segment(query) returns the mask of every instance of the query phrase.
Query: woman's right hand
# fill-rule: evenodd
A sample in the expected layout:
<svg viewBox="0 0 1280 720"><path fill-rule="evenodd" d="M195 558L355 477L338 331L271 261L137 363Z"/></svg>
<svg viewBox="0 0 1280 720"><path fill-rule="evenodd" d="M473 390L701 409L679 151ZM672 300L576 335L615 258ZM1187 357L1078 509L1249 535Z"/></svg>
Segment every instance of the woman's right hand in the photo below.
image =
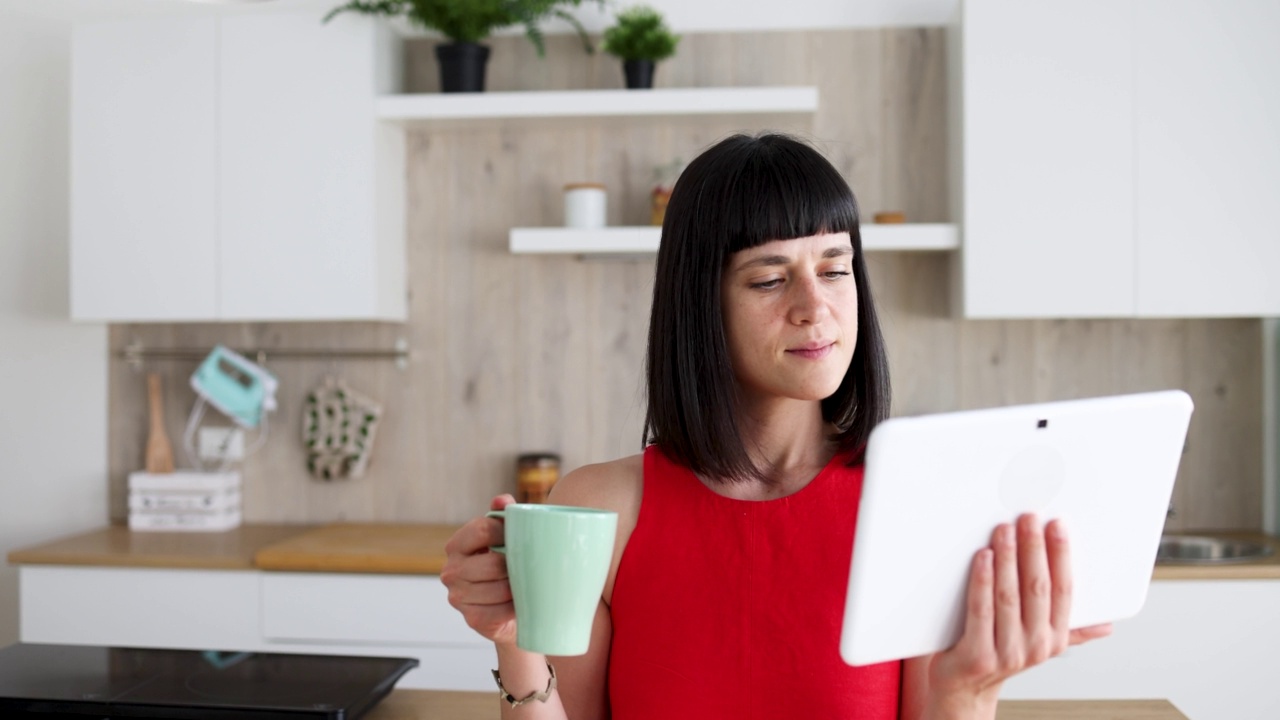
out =
<svg viewBox="0 0 1280 720"><path fill-rule="evenodd" d="M489 551L490 546L502 545L504 541L502 521L494 518L481 517L470 520L450 538L445 547L447 558L440 578L448 590L448 598L451 605L461 612L469 626L497 645L514 645L516 640L516 618L504 555ZM492 510L499 510L516 501L509 493L494 498L491 504Z"/></svg>

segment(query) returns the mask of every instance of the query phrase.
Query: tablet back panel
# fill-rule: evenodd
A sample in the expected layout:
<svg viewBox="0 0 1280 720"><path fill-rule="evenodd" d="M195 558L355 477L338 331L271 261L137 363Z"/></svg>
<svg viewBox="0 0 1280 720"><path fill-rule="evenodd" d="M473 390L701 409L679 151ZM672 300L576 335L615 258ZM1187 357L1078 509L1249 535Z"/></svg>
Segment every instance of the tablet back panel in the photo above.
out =
<svg viewBox="0 0 1280 720"><path fill-rule="evenodd" d="M1069 625L1074 628L1135 616L1144 602L1193 406L1188 394L1176 390L890 419L875 428L868 445L864 486L857 519L840 654L852 666L937 652L953 645L962 631L965 593L973 554L989 544L992 529L1024 512L1035 512L1043 522L1056 517L1066 522L1072 556L1074 595Z"/></svg>

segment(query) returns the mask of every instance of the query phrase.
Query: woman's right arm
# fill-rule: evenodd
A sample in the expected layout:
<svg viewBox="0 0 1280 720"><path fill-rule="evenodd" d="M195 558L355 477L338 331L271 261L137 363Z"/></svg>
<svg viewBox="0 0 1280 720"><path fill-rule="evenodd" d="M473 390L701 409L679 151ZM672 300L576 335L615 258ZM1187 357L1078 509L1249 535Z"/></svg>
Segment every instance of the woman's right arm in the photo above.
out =
<svg viewBox="0 0 1280 720"><path fill-rule="evenodd" d="M447 562L440 576L449 591L449 602L462 613L469 626L496 644L499 674L506 690L518 699L546 689L549 678L546 656L522 650L515 645L516 622L504 556L488 551L489 546L503 544L503 526L499 520L483 517L471 520L455 533L446 546ZM608 720L610 713L607 697L607 669L612 630L608 606L602 598L596 612L589 651L583 656L549 658L556 671L558 688L545 703L533 701L514 708L501 702L503 720ZM610 508L615 504L610 497L600 495L601 485L610 486L589 478L599 474L600 465L572 472L558 483L552 498L558 503ZM490 507L496 511L515 501L511 495L495 497ZM616 548L614 567L621 550Z"/></svg>

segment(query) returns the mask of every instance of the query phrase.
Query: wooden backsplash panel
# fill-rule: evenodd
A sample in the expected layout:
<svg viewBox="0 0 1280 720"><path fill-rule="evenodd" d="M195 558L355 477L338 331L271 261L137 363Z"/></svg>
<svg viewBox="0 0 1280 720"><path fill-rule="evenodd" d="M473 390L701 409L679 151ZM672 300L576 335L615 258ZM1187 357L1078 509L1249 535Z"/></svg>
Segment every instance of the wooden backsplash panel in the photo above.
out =
<svg viewBox="0 0 1280 720"><path fill-rule="evenodd" d="M850 180L865 216L884 209L905 210L912 221L947 221L944 36L940 28L842 31L686 35L676 58L658 67L657 86L812 84L820 88L820 110L813 118L572 121L496 124L444 131L412 130L407 140L410 321L403 326L380 323L151 324L113 326L110 390L111 516L126 517L125 476L142 465L146 426L145 379L114 356L131 339L156 347L389 347L401 336L410 342L414 357L403 372L387 361L271 361L282 382L268 445L245 464L245 517L250 522L322 522L331 520L462 521L485 509L491 495L514 488L514 456L530 449L559 451L566 469L638 451L644 411L642 371L653 260L603 261L512 255L506 250L508 228L562 223L562 183L586 179L608 184L610 224L644 224L653 166L684 158L736 129L782 128L810 138ZM1197 404L1176 491L1174 527L1261 527L1261 323L1255 320L963 321L951 315L950 254L877 253L868 256L894 374L895 415L1175 387L1188 389ZM301 399L329 373L385 404L372 463L364 479L324 483L307 477L301 440ZM619 62L605 55L584 56L574 37L548 37L548 57L541 61L524 38L494 39L488 89L621 88ZM155 362L149 367L166 375L166 422L176 449L194 397L186 384L196 362ZM407 52L409 91L433 91L439 86L430 42L414 41Z"/></svg>

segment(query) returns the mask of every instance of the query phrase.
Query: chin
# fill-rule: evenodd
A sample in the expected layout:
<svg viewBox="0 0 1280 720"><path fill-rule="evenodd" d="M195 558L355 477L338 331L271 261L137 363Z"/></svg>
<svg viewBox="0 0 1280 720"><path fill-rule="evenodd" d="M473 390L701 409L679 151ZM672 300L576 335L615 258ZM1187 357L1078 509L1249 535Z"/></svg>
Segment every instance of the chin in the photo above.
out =
<svg viewBox="0 0 1280 720"><path fill-rule="evenodd" d="M808 401L822 401L834 395L839 389L841 382L838 381L832 384L824 384L820 386L811 386L799 388L793 396L797 399Z"/></svg>

